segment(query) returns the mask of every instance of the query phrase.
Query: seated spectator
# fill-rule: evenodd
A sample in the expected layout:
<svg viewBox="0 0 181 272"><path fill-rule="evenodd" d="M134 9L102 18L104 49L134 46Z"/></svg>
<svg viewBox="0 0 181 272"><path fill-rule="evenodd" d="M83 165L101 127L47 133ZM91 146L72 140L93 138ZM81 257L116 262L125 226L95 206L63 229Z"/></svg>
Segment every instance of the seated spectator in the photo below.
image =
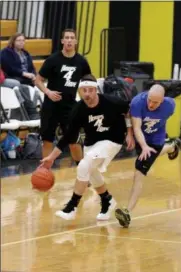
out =
<svg viewBox="0 0 181 272"><path fill-rule="evenodd" d="M28 86L26 85L20 84L20 82L18 80L9 78L5 78L5 75L2 69L0 67L0 86L9 88L13 89L14 87L18 87L15 91L18 98L21 103L24 103L24 105L30 119L32 120L39 119L40 117L39 112L38 114L36 106L31 100L31 99Z"/></svg>
<svg viewBox="0 0 181 272"><path fill-rule="evenodd" d="M25 38L24 34L20 33L16 33L11 37L9 41L8 46L1 51L1 67L5 74L6 78L16 79L17 80L22 84L31 85L29 86L34 86L34 84L36 73L35 69L33 65L32 59L29 53L24 49L25 43Z"/></svg>
<svg viewBox="0 0 181 272"><path fill-rule="evenodd" d="M19 81L15 79L5 78L5 75L2 69L0 67L0 86L2 86L10 88L14 88L16 86L20 86L20 82Z"/></svg>

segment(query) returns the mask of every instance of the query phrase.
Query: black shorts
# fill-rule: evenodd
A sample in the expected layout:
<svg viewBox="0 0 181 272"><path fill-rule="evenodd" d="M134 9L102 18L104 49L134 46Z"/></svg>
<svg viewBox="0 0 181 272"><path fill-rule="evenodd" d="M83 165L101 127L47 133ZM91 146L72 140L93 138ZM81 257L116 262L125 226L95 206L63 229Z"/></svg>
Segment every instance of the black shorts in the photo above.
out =
<svg viewBox="0 0 181 272"><path fill-rule="evenodd" d="M141 172L142 174L147 175L148 172L155 161L161 152L162 150L164 145L157 145L147 144L151 147L153 148L158 152L156 153L151 152L151 156L149 158L148 156L146 160L139 161L141 160L138 159L142 151L142 149L139 144L136 144L136 151L138 156L135 163L135 168Z"/></svg>
<svg viewBox="0 0 181 272"><path fill-rule="evenodd" d="M70 113L72 109L77 102L75 100L73 101L67 101L53 102L49 101L49 103L45 102L42 107L41 114L41 123L40 134L43 141L47 141L52 142L55 140L55 133L58 126L60 126L63 134L64 135L68 124Z"/></svg>

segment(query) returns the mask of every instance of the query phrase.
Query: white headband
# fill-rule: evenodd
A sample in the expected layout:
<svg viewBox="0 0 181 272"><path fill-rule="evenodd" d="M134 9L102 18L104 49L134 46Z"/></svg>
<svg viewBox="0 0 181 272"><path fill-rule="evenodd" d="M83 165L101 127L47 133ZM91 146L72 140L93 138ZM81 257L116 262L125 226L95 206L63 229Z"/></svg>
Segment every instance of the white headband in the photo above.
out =
<svg viewBox="0 0 181 272"><path fill-rule="evenodd" d="M82 81L81 83L80 81L78 88L87 87L93 87L97 88L98 87L97 82L91 81Z"/></svg>

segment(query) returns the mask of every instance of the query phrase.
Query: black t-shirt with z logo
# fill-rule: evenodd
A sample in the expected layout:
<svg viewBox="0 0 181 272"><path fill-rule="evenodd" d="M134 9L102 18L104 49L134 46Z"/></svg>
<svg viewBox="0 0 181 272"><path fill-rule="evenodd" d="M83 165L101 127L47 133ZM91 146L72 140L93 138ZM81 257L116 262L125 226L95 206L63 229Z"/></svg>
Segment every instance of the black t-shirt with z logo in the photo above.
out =
<svg viewBox="0 0 181 272"><path fill-rule="evenodd" d="M119 144L123 144L125 136L127 129L126 127L124 114L128 113L129 109L129 103L121 100L120 98L108 95L103 95L99 94L99 102L97 106L93 108L89 108L81 99L71 112L71 115L69 125L67 132L64 136L59 142L57 146L61 151L64 147L70 143L75 143L79 132L80 128L84 128L85 134L85 146L89 146L94 144L99 141L105 140L109 140Z"/></svg>
<svg viewBox="0 0 181 272"><path fill-rule="evenodd" d="M63 97L69 95L75 98L78 85L80 80L84 75L92 73L91 72L89 65L87 61L84 57L77 53L72 57L71 58L63 56L62 52L56 52L46 59L39 72L40 76L44 77L44 78L48 79L48 86L47 84L48 89L55 91L59 91L62 92Z"/></svg>

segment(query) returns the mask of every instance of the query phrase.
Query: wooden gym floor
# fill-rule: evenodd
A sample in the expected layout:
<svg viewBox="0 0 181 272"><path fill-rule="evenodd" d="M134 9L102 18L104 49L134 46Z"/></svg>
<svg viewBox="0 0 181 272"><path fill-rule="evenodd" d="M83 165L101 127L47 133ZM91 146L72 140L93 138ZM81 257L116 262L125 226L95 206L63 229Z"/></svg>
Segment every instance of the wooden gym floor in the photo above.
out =
<svg viewBox="0 0 181 272"><path fill-rule="evenodd" d="M1 271L18 272L97 272L181 272L181 157L174 161L170 161L165 156L158 159L145 181L143 193L137 206L132 215L132 222L129 229L122 229L114 218L114 214L109 222L96 222L95 217L99 210L99 199L92 188L88 189L81 203L76 221L65 221L54 216L55 211L63 206L71 196L75 178L76 168L67 168L65 158L65 167L60 170L55 170L56 183L48 195L31 190L30 175L20 175L1 179L1 238L2 247L1 256ZM118 206L126 204L132 183L134 164L134 159L114 160L105 176L106 182L110 191L118 202Z"/></svg>

